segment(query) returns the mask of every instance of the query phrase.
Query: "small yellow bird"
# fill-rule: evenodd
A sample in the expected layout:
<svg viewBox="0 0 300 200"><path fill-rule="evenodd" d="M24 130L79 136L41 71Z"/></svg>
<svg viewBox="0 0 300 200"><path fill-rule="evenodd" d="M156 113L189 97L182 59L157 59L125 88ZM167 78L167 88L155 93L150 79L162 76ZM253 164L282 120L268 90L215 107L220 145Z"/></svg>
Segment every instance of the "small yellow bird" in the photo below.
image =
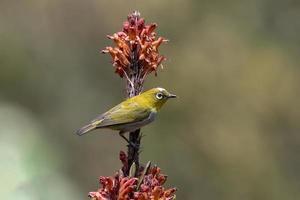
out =
<svg viewBox="0 0 300 200"><path fill-rule="evenodd" d="M169 98L175 98L176 95L169 93L166 89L160 88L153 88L141 94L128 99L119 104L112 108L108 111L98 116L88 124L75 132L79 135L82 135L96 129L104 128L108 128L119 131L120 136L124 138L128 143L128 139L124 135L124 133L129 132L135 131L143 126L153 122L157 113Z"/></svg>

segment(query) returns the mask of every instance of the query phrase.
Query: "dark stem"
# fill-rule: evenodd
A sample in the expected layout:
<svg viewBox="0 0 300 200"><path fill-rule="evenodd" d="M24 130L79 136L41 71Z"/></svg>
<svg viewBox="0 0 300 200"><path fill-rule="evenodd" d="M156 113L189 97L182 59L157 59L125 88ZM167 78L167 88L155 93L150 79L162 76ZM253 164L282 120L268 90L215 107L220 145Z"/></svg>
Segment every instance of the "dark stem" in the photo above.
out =
<svg viewBox="0 0 300 200"><path fill-rule="evenodd" d="M129 98L140 94L142 90L143 86L143 82L140 77L141 70L140 72L141 67L138 60L138 46L135 44L130 44L131 49L130 70L129 78L132 83L131 85L129 81L127 81L127 95ZM140 129L134 131L129 133L129 140L130 144L128 145L128 170L124 173L128 176L131 165L134 163L136 164L136 169L135 176L137 176L137 174L139 167L139 155L141 138L140 135ZM139 19L139 13L136 13L135 18L136 16L135 20L138 21Z"/></svg>
<svg viewBox="0 0 300 200"><path fill-rule="evenodd" d="M140 135L140 129L137 130L129 133L129 138L130 144L128 146L128 170L127 174L129 174L129 170L132 164L135 163L136 165L136 170L135 175L136 177L139 167L139 154L141 138ZM132 144L134 145L131 145Z"/></svg>

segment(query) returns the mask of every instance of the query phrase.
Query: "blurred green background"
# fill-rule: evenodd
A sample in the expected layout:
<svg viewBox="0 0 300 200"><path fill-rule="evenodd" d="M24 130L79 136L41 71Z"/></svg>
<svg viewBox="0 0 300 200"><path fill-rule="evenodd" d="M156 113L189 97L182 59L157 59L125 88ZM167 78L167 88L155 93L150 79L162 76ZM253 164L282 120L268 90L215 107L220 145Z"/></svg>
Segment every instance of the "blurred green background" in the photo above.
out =
<svg viewBox="0 0 300 200"><path fill-rule="evenodd" d="M1 178L0 189L1 199L13 198L22 200L51 199L87 199L87 193L98 188L97 178L101 175L113 175L120 166L118 154L121 149L125 150L125 143L116 133L108 130L80 137L73 134L75 130L97 115L124 99L125 91L124 83L113 71L109 55L100 55L99 50L113 43L105 37L119 30L129 12L138 9L147 22L158 22L158 34L170 39L170 43L161 47L161 53L169 58L156 78L153 74L146 80L145 89L161 86L178 95L178 99L168 103L160 114L157 121L143 129L144 136L141 158L144 163L150 160L159 165L165 174L169 175L168 186L178 186L178 199L241 200L292 200L300 198L300 122L300 66L300 2L295 0L280 1L262 0L243 1L171 0L140 1L136 0L91 0L87 1L71 0L50 0L28 1L0 0L0 174Z"/></svg>

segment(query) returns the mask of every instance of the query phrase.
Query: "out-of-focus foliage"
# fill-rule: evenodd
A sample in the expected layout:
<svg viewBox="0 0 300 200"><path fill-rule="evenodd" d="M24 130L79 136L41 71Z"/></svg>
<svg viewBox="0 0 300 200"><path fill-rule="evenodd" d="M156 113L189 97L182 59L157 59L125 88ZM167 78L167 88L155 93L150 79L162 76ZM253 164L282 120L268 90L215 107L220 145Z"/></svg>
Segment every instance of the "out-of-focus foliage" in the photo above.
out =
<svg viewBox="0 0 300 200"><path fill-rule="evenodd" d="M171 102L163 109L155 123L144 128L142 160L157 163L169 177L169 185L178 187L177 199L246 199L279 200L300 198L300 161L299 157L300 143L300 66L300 5L298 1L276 1L264 0L242 1L157 0L145 1L130 0L102 1L56 0L22 1L0 0L0 191L1 199L86 199L87 192L97 188L97 176L113 174L119 168L118 151L125 148L125 143L112 130L96 131L85 137L78 137L73 134L75 130L97 114L121 101L125 95L125 86L121 79L114 74L109 58L100 54L99 50L112 43L104 36L119 30L128 13L137 8L148 22L157 22L159 26L158 33L167 37L171 41L160 50L167 58L164 70L156 77L148 77L145 88L162 86L178 95L179 99Z"/></svg>

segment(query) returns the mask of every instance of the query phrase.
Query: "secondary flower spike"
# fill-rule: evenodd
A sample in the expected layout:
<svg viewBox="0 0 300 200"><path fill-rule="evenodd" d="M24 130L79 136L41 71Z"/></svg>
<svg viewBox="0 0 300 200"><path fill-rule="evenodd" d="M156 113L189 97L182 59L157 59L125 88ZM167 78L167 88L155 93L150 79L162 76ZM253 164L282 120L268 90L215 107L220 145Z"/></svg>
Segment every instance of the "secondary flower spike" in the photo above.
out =
<svg viewBox="0 0 300 200"><path fill-rule="evenodd" d="M100 188L97 191L89 193L89 197L93 200L175 200L176 196L175 194L177 190L176 188L171 188L167 189L163 186L167 180L167 176L161 173L160 167L154 166L150 167L150 164L144 168L137 178L133 177L125 177L121 170L113 177L107 177L101 176L99 179ZM123 164L123 168L125 167L124 162L126 163L126 155L124 152L120 152L120 159Z"/></svg>
<svg viewBox="0 0 300 200"><path fill-rule="evenodd" d="M136 11L128 16L126 20L123 25L123 31L115 33L111 36L108 36L108 38L114 41L116 45L115 47L107 47L101 52L110 54L112 58L113 65L115 68L115 72L121 77L127 76L126 78L132 77L132 73L136 71L135 67L139 68L137 74L135 74L136 78L142 79L142 83L144 80L146 75L152 72L157 73L157 69L162 63L165 59L165 57L159 54L158 47L164 42L169 41L162 37L156 37L155 31L157 24L153 23L149 24L145 24L144 18L140 18L140 13Z"/></svg>

